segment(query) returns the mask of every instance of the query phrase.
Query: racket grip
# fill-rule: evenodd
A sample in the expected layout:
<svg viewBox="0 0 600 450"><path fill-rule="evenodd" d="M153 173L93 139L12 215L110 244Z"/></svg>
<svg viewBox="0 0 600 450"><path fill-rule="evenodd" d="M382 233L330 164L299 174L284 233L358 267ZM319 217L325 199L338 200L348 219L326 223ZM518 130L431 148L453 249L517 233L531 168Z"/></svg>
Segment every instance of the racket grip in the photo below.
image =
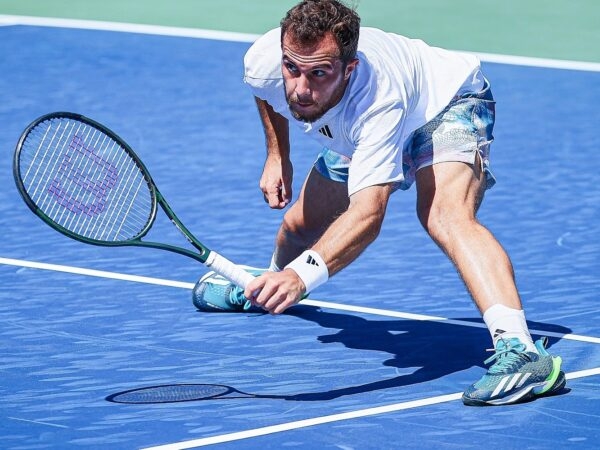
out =
<svg viewBox="0 0 600 450"><path fill-rule="evenodd" d="M220 275L226 278L233 283L240 287L245 288L255 277L240 267L214 251L211 251L208 256L205 265L213 270Z"/></svg>

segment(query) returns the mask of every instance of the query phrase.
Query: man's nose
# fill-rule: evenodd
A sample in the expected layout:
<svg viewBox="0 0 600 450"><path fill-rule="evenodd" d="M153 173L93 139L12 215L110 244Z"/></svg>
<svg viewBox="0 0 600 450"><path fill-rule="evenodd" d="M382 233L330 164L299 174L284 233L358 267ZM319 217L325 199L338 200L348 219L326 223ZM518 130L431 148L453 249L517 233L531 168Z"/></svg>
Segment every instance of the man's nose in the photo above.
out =
<svg viewBox="0 0 600 450"><path fill-rule="evenodd" d="M303 75L299 75L296 81L296 93L299 98L306 98L306 97L311 95L310 83L307 77Z"/></svg>

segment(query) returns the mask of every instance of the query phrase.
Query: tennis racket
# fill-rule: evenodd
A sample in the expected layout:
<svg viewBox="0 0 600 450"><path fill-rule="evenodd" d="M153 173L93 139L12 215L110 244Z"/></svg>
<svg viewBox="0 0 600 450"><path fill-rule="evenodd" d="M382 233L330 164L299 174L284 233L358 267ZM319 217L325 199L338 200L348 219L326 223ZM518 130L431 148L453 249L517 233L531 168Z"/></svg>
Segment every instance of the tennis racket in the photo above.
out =
<svg viewBox="0 0 600 450"><path fill-rule="evenodd" d="M104 246L134 246L149 247L174 252L197 260L237 285L244 288L254 277L243 269L204 245L182 224L159 191L148 171L140 159L123 140L108 128L82 115L66 112L54 112L38 118L25 129L18 142L14 156L13 171L18 190L29 208L49 226L69 237L88 244ZM151 228L157 216L157 204L196 250L194 251L169 244L142 240Z"/></svg>

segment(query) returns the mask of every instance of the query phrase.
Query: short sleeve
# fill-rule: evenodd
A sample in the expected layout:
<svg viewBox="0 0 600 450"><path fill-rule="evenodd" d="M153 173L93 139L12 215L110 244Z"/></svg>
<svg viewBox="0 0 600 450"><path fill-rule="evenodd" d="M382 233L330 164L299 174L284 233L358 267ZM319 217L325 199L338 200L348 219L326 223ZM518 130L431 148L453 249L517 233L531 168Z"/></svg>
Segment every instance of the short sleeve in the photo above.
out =
<svg viewBox="0 0 600 450"><path fill-rule="evenodd" d="M281 60L280 29L276 28L268 32L257 40L250 48L247 52L244 58L244 82L248 85L255 96L266 101L278 112L287 109L287 104L285 98L284 86L281 71Z"/></svg>
<svg viewBox="0 0 600 450"><path fill-rule="evenodd" d="M405 109L401 102L393 102L385 105L373 112L357 126L353 132L356 145L349 171L348 190L350 195L360 190L373 185L395 182L403 180L403 171L402 156L405 139Z"/></svg>

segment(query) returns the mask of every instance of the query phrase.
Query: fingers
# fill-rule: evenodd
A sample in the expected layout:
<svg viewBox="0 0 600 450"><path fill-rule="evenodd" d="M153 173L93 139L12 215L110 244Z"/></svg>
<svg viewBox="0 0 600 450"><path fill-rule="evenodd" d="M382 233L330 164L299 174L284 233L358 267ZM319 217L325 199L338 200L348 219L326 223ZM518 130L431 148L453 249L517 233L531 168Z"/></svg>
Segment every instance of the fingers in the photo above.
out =
<svg viewBox="0 0 600 450"><path fill-rule="evenodd" d="M287 191L287 190L280 186L269 188L263 192L264 198L266 203L268 203L271 208L279 209L283 208L289 204L291 196Z"/></svg>
<svg viewBox="0 0 600 450"><path fill-rule="evenodd" d="M292 196L291 189L291 185L285 184L284 184L280 190L280 193L281 199L284 204L284 206L290 203L291 201Z"/></svg>
<svg viewBox="0 0 600 450"><path fill-rule="evenodd" d="M260 188L263 193L265 201L272 208L281 209L291 202L292 195L292 190L293 168L289 160L282 161L279 157L268 156L259 183Z"/></svg>
<svg viewBox="0 0 600 450"><path fill-rule="evenodd" d="M271 314L280 314L299 301L303 293L296 280L290 278L290 274L282 272L268 272L255 279L247 285L244 294L254 305L262 308Z"/></svg>
<svg viewBox="0 0 600 450"><path fill-rule="evenodd" d="M258 306L256 303L256 299L262 290L264 286L264 274L257 277L252 280L246 287L244 291L244 296L248 299L254 304Z"/></svg>

